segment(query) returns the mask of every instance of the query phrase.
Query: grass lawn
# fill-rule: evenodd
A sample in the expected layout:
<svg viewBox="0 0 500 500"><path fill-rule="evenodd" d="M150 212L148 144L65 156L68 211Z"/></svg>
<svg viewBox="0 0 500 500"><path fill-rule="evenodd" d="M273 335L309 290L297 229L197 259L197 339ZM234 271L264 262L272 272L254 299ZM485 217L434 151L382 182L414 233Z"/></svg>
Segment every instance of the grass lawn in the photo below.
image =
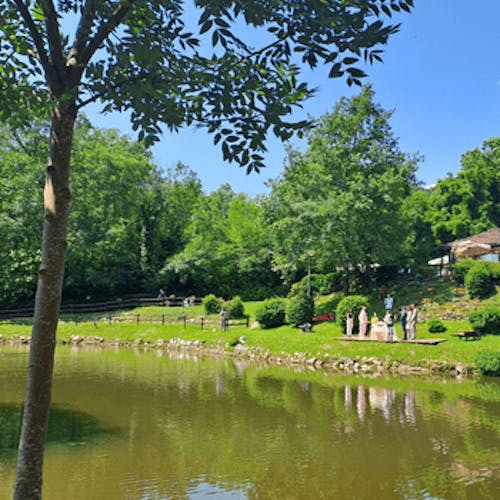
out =
<svg viewBox="0 0 500 500"><path fill-rule="evenodd" d="M181 338L187 340L201 340L207 345L225 345L243 335L247 338L247 344L252 347L260 347L268 351L273 355L303 353L311 356L323 358L327 356L355 358L362 356L422 363L439 360L452 363L461 362L471 367L479 350L500 351L500 336L488 335L477 341L460 340L455 336L458 331L472 329L468 321L444 321L448 331L444 333L434 334L427 332L426 323L418 323L417 338L446 338L446 342L436 345L425 345L396 343L354 342L335 340L343 337L338 324L327 322L316 324L312 333L303 333L299 330L290 326L284 326L273 329L263 329L259 327L231 326L227 332L221 332L217 325L218 315L212 315L213 325L201 329L199 318L205 315L201 305L184 308L154 307L142 308L118 314L122 319L127 317L132 321L120 323L100 321L75 322L62 320L58 329L58 340L69 340L72 335L89 336L97 336L109 341L117 339L130 342L140 339L145 342L153 343L160 339L167 341L172 338ZM30 336L31 326L11 323L1 323L0 334L7 338L14 336ZM185 315L189 318L198 318L198 324L168 323L168 320L177 320ZM253 319L260 302L245 303L246 310ZM160 324L164 314L166 324ZM140 318L140 323L136 324L137 314ZM92 314L86 320L92 320Z"/></svg>

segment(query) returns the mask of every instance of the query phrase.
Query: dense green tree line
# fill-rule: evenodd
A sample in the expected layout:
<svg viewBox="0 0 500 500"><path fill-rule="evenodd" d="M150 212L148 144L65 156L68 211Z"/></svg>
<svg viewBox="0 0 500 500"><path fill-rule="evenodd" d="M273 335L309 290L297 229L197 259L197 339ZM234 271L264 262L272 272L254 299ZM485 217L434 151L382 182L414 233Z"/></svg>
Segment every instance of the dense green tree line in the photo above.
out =
<svg viewBox="0 0 500 500"><path fill-rule="evenodd" d="M154 292L161 286L169 293L203 295L210 292L226 297L263 298L284 293L289 285L305 276L311 267L314 273L333 274L338 288L367 276L373 263L396 267L425 263L439 244L500 225L500 138L487 139L482 146L464 154L459 174L438 181L434 189L422 188L415 176L419 158L401 151L390 127L390 113L376 103L373 91L368 85L356 97L341 99L331 112L320 118L304 152L291 150L282 175L271 183L271 193L253 198L234 192L227 184L206 195L196 174L181 163L168 172L161 172L143 143L133 141L114 130L95 129L85 118L80 119L75 133L71 189L80 193L72 200L63 298L67 301L93 299L139 292ZM3 128L0 133L0 260L0 302L4 307L33 301L40 252L44 151L43 136L48 133L45 123L35 123L21 131Z"/></svg>

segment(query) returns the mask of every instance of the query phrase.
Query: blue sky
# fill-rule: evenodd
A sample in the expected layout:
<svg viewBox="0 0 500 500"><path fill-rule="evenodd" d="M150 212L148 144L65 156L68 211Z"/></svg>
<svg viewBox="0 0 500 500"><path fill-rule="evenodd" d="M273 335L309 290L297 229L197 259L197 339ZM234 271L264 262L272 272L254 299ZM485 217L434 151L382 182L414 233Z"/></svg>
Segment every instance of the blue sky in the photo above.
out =
<svg viewBox="0 0 500 500"><path fill-rule="evenodd" d="M485 139L500 135L500 32L498 25L500 18L500 0L416 0L413 13L401 15L398 21L402 22L400 32L391 38L385 50L384 62L367 68L366 83L372 83L377 101L386 109L394 110L391 124L402 150L409 153L419 153L425 157L416 176L425 184L430 184L450 173L456 174L460 168L460 156L467 151L480 146ZM268 140L267 167L259 173L247 175L243 169L224 162L219 148L213 145L211 137L203 130L190 129L177 134L165 133L153 150L156 163L162 168L171 168L180 160L197 173L206 192L216 189L223 183L229 182L235 191L254 195L267 192L266 181L279 175L283 168L285 153L284 145L276 140ZM339 97L359 92L359 88L349 88L343 80L331 80L327 78L327 69L308 73L308 80L319 89L316 96L305 103L304 112L316 118L332 110ZM101 115L92 107L84 110L95 125L108 128L119 128L123 133L132 134L126 117L117 115ZM304 142L292 140L294 147L303 148Z"/></svg>

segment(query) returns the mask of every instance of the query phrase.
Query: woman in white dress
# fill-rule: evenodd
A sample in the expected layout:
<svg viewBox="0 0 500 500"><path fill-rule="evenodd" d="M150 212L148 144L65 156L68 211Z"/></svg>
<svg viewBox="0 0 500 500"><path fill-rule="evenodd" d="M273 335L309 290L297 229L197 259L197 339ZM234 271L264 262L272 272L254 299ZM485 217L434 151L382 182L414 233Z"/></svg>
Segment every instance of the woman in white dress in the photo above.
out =
<svg viewBox="0 0 500 500"><path fill-rule="evenodd" d="M358 317L359 323L359 337L361 338L365 338L367 333L368 321L367 309L366 306L362 306L361 310Z"/></svg>
<svg viewBox="0 0 500 500"><path fill-rule="evenodd" d="M346 317L346 333L348 337L351 337L353 332L354 322L354 317L353 310L354 309L350 308L347 310Z"/></svg>

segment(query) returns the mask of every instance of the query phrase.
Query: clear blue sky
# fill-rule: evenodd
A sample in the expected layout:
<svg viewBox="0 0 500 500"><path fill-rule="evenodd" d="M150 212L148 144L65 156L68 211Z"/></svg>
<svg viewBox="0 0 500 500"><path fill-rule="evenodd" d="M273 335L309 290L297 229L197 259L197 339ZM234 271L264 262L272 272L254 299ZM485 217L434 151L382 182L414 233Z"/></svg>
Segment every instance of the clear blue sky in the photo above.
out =
<svg viewBox="0 0 500 500"><path fill-rule="evenodd" d="M500 135L500 0L415 0L415 8L412 14L404 14L397 20L402 22L401 31L390 40L385 50L384 62L368 68L366 81L373 84L377 101L386 109L395 110L391 123L402 150L409 153L419 153L425 156L417 174L419 180L429 185L450 172L454 174L460 169L460 158L464 152L480 146L485 139ZM213 145L211 137L203 130L186 130L179 134L165 133L154 149L155 162L162 168L172 167L180 160L198 174L207 193L226 182L230 183L235 191L252 195L267 192L265 184L268 179L277 177L282 170L285 156L284 146L278 140L269 140L266 158L267 167L258 174L246 175L245 170L224 162L219 148ZM331 110L340 97L358 92L359 88L350 89L343 80L329 80L326 71L321 69L310 76L311 83L319 88L316 96L305 104L304 109L307 114L317 117ZM125 116L96 114L96 107L84 110L95 125L110 128L119 128L123 133L132 134ZM296 147L303 147L303 143L291 140Z"/></svg>

